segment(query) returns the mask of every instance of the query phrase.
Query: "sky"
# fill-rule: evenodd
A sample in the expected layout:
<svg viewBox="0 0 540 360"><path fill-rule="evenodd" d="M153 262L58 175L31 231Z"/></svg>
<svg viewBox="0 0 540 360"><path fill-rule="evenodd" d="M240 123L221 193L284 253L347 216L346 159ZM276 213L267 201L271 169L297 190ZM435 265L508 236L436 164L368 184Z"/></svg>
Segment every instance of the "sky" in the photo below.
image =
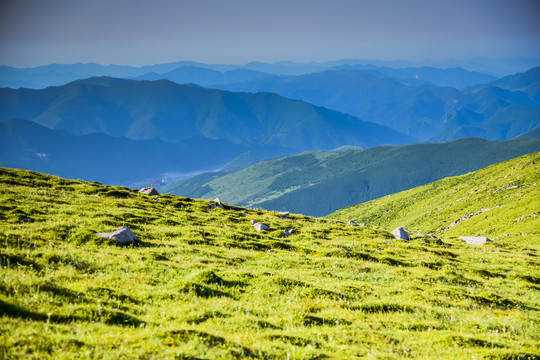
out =
<svg viewBox="0 0 540 360"><path fill-rule="evenodd" d="M243 64L253 61L273 62L282 61L310 62L328 61L349 58L382 60L463 59L474 57L540 57L540 0L191 0L0 0L0 64L18 67L29 67L54 63L97 62L103 65L114 64L138 66L186 60L208 63Z"/></svg>

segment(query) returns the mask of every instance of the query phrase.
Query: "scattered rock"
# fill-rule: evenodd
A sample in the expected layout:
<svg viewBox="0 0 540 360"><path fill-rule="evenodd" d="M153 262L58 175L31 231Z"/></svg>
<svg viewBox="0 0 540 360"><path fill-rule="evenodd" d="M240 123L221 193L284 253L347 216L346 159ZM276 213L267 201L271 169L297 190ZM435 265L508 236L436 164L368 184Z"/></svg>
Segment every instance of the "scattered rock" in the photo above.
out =
<svg viewBox="0 0 540 360"><path fill-rule="evenodd" d="M476 212L465 215L459 219L456 220L446 227L436 230L440 232L450 229L461 222L471 218L471 217L476 216L490 210L504 206L505 205L500 205L490 208L483 208L480 210Z"/></svg>
<svg viewBox="0 0 540 360"><path fill-rule="evenodd" d="M34 222L34 219L29 217L23 217L22 220L24 222Z"/></svg>
<svg viewBox="0 0 540 360"><path fill-rule="evenodd" d="M362 226L362 225L352 220L349 220L348 223L349 226L353 227L357 227Z"/></svg>
<svg viewBox="0 0 540 360"><path fill-rule="evenodd" d="M256 231L268 230L270 229L266 224L262 224L254 220L251 220L251 222Z"/></svg>
<svg viewBox="0 0 540 360"><path fill-rule="evenodd" d="M294 233L296 231L293 229L289 229L291 230L284 230L285 237L287 237Z"/></svg>
<svg viewBox="0 0 540 360"><path fill-rule="evenodd" d="M399 227L394 230L390 233L395 237L393 238L404 240L410 240L410 238L408 234L403 227Z"/></svg>
<svg viewBox="0 0 540 360"><path fill-rule="evenodd" d="M159 193L155 188L149 187L145 187L141 189L140 188L139 193L143 193L151 196L158 195L159 195Z"/></svg>
<svg viewBox="0 0 540 360"><path fill-rule="evenodd" d="M89 196L96 197L100 197L100 194L93 194Z"/></svg>
<svg viewBox="0 0 540 360"><path fill-rule="evenodd" d="M277 213L281 215L283 216L287 216L290 215L290 211L281 211Z"/></svg>
<svg viewBox="0 0 540 360"><path fill-rule="evenodd" d="M352 252L352 250L347 248L342 248L338 251Z"/></svg>
<svg viewBox="0 0 540 360"><path fill-rule="evenodd" d="M223 209L224 209L224 207L222 203L219 198L214 199L214 202L210 204L211 205L209 206L213 209L217 207L218 206Z"/></svg>
<svg viewBox="0 0 540 360"><path fill-rule="evenodd" d="M96 233L97 236L103 237L116 240L118 244L127 244L132 243L137 240L139 240L135 234L127 227L124 226L119 228L113 232L109 233Z"/></svg>
<svg viewBox="0 0 540 360"><path fill-rule="evenodd" d="M488 242L489 242L493 241L486 237L472 236L460 236L459 238L463 240L468 244L473 245L482 245Z"/></svg>

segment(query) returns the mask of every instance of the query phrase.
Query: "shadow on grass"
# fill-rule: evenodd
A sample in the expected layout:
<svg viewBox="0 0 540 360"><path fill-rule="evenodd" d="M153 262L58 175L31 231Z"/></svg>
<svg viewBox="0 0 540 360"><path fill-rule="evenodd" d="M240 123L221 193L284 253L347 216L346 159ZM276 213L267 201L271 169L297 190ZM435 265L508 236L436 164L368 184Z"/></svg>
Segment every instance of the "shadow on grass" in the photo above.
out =
<svg viewBox="0 0 540 360"><path fill-rule="evenodd" d="M42 266L35 262L31 260L28 260L22 257L15 255L4 254L0 254L0 267L28 266L38 271L42 270Z"/></svg>
<svg viewBox="0 0 540 360"><path fill-rule="evenodd" d="M176 330L166 332L164 342L167 345L174 346L183 343L194 341L201 342L211 347L219 347L228 352L235 358L265 358L264 354L259 355L253 352L251 349L229 341L222 337L196 330L186 329Z"/></svg>

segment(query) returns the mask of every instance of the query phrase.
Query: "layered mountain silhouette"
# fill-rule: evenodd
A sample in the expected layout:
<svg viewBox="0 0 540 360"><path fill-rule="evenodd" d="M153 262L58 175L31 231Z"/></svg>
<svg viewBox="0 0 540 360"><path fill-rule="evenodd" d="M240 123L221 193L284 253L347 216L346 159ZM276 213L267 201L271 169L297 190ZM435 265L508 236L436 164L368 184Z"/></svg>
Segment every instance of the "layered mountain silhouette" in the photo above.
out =
<svg viewBox="0 0 540 360"><path fill-rule="evenodd" d="M540 68L533 68L527 72L514 75L486 84L468 88L462 91L452 87L442 87L414 79L402 79L411 70L406 70L400 75L398 70L386 70L386 74L370 70L333 70L299 76L278 76L268 77L249 82L233 84L221 87L229 90L257 92L266 91L274 92L286 97L305 101L356 116L368 121L384 125L406 134L419 141L453 140L465 136L479 136L489 139L498 140L509 139L540 126L540 81L539 76ZM391 73L401 78L391 77Z"/></svg>
<svg viewBox="0 0 540 360"><path fill-rule="evenodd" d="M383 144L399 144L411 142L406 136L384 126L364 121L352 116L300 101L292 100L270 93L250 94L232 92L178 84L166 80L150 81L136 81L103 77L76 81L59 87L51 87L41 90L0 88L0 121L15 118L28 119L52 129L63 129L75 135L98 133L114 136L125 136L132 139L157 139L173 142L196 136L225 140L239 144L253 143L284 147L298 150L329 149L346 144L364 146L373 146Z"/></svg>
<svg viewBox="0 0 540 360"><path fill-rule="evenodd" d="M540 139L496 141L489 141L477 138L468 138L446 143L432 144L417 144L402 146L384 146L361 150L324 152L307 152L283 158L265 161L235 172L227 172L203 174L167 185L162 190L178 195L211 199L217 196L223 201L237 205L281 211L285 210L315 216L323 216L342 208L408 189L450 176L454 176L477 170L483 167L529 153L540 151Z"/></svg>

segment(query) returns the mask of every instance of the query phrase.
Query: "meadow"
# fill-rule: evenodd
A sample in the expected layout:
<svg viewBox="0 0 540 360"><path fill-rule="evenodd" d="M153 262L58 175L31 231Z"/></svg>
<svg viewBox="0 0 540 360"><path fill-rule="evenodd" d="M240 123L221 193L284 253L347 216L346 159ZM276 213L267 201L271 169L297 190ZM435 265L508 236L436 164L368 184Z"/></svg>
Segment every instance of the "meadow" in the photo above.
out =
<svg viewBox="0 0 540 360"><path fill-rule="evenodd" d="M350 227L345 220L319 218L226 206L212 208L209 201L170 195L152 197L127 188L64 179L29 171L0 168L0 359L23 359L346 359L538 359L540 355L539 238L508 236L482 246L470 246L452 235L438 240L415 235L411 241L396 240L382 225ZM125 247L94 233L111 231L127 225L140 240ZM271 231L258 232L251 226L251 218L268 225ZM285 238L284 229L295 229L294 234Z"/></svg>

